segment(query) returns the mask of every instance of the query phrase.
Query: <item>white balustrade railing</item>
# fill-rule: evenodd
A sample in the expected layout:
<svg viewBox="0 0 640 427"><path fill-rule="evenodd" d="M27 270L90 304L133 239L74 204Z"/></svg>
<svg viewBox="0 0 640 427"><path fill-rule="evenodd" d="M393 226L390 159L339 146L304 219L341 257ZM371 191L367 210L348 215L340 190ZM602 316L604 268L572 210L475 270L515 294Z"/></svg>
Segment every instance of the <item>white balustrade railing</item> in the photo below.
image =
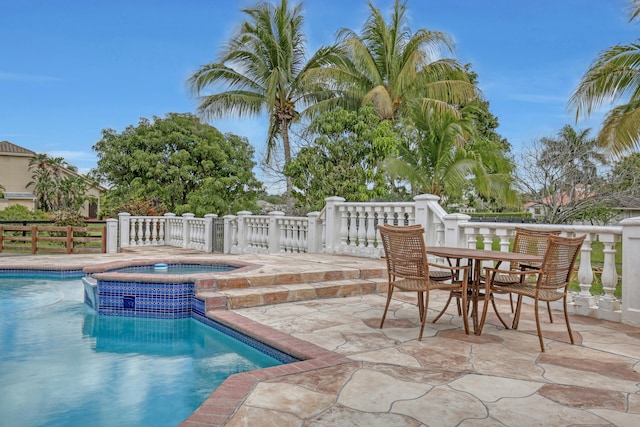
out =
<svg viewBox="0 0 640 427"><path fill-rule="evenodd" d="M581 290L570 294L572 302L571 307L577 314L589 315L614 321L620 321L621 312L620 302L614 295L620 276L615 262L616 244L622 241L623 226L593 226L571 225L527 224L525 228L544 230L560 230L563 236L571 237L586 236L578 259L577 278ZM470 248L476 248L480 237L483 242L482 247L490 250L494 241L499 241L500 250L508 252L511 239L515 234L515 224L506 223L463 222L458 225L463 229L466 240L466 246ZM603 262L601 267L592 265L591 255L592 251L592 244L597 241L603 245ZM604 295L592 295L592 288L594 281L594 270L601 272L600 278Z"/></svg>
<svg viewBox="0 0 640 427"><path fill-rule="evenodd" d="M339 197L327 197L324 211L310 213L305 217L286 216L283 212L272 212L267 215L255 215L247 211L224 217L224 252L236 254L251 253L327 253L380 258L382 251L377 224L413 225L420 224L425 227L425 238L428 246L476 247L481 240L481 247L490 249L495 242L500 249L508 252L514 233L515 223L498 223L472 222L466 214L447 214L438 202L439 198L431 194L414 197L414 202L392 202L350 203ZM640 218L633 218L611 227L570 225L526 224L527 228L560 230L564 236L586 236L580 255L577 271L578 291L572 293L571 309L576 313L614 321L621 321L640 325L640 287L637 283L640 276L640 265L637 261L637 255L640 251ZM211 251L213 235L212 225L215 215L207 215L203 218L194 218L193 214L166 214L161 217L132 216L127 213L120 213L118 221L119 247L168 245L199 250ZM592 249L595 242L602 244L603 263L594 267L592 260ZM593 285L598 275L602 284L602 295L594 295ZM616 252L621 242L623 266L616 266ZM622 277L622 302L613 294ZM113 234L116 227L110 226L107 232ZM108 242L116 241L112 235L107 237ZM109 243L110 251L115 251L114 244Z"/></svg>
<svg viewBox="0 0 640 427"><path fill-rule="evenodd" d="M157 246L168 245L211 252L212 248L212 232L213 220L217 215L207 215L203 218L195 218L193 214L187 213L179 217L171 213L160 216L133 216L128 213L119 213L119 247Z"/></svg>

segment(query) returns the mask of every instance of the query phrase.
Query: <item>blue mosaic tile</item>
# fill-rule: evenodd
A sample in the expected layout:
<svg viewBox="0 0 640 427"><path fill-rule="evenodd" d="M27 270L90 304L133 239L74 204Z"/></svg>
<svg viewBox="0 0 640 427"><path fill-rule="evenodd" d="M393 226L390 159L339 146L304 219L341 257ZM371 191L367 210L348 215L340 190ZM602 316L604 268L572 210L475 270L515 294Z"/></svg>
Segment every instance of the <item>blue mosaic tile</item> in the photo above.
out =
<svg viewBox="0 0 640 427"><path fill-rule="evenodd" d="M227 326L206 317L197 314L192 311L192 317L197 320L238 340L262 352L284 364L286 364L300 361L301 360L272 347L253 338L243 334Z"/></svg>
<svg viewBox="0 0 640 427"><path fill-rule="evenodd" d="M28 277L45 278L68 279L85 277L85 273L81 270L36 270L14 269L0 268L0 276L8 278L17 278Z"/></svg>

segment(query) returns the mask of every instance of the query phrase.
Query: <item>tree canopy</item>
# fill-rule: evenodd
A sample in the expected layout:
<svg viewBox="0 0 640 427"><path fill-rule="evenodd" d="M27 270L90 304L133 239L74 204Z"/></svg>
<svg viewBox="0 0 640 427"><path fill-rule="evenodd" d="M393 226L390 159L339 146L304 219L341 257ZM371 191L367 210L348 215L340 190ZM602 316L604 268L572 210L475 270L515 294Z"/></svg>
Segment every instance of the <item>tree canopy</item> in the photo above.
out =
<svg viewBox="0 0 640 427"><path fill-rule="evenodd" d="M332 81L340 105L351 110L368 103L372 103L381 119L396 119L403 110L414 108L457 114L457 107L479 96L477 89L469 80L469 76L458 62L451 58L442 57L443 52L453 52L453 41L447 33L420 28L414 34L408 26L406 12L406 1L396 0L390 19L386 21L381 11L369 1L370 13L360 34L348 28L339 29L337 47L340 53L332 65L324 70L324 77Z"/></svg>
<svg viewBox="0 0 640 427"><path fill-rule="evenodd" d="M201 66L190 78L188 83L196 94L200 95L199 111L205 118L220 117L229 115L254 116L267 112L269 119L269 128L267 138L267 164L276 150L278 138L282 140L285 166L290 160L292 153L289 137L291 125L300 117L302 109L327 99L331 95L317 81L307 78L308 72L326 63L333 53L334 48L320 48L310 59L306 59L303 19L301 4L291 8L287 0L281 0L278 6L262 1L243 11L247 18L238 28L215 62ZM291 183L287 179L287 195L291 189Z"/></svg>
<svg viewBox="0 0 640 427"><path fill-rule="evenodd" d="M601 106L614 103L622 100L622 103L611 109L605 118L597 139L599 145L615 156L621 156L628 153L634 149L640 148L640 43L636 42L624 45L619 44L600 52L580 81L578 86L569 100L569 107L576 111L576 119L583 115L587 117ZM631 0L629 9L630 21L637 20L640 15L640 0Z"/></svg>
<svg viewBox="0 0 640 427"><path fill-rule="evenodd" d="M91 173L111 188L105 207L115 209L120 205L134 200L149 200L177 214L188 212L201 216L210 212L221 215L246 209L255 210L256 193L263 186L256 178L252 170L255 165L253 160L254 150L246 139L232 134L224 135L192 114L169 113L165 118L141 119L137 126L130 125L121 134L112 129L103 129L101 139L93 147L98 156L97 168Z"/></svg>
<svg viewBox="0 0 640 427"><path fill-rule="evenodd" d="M296 158L289 163L284 173L291 177L294 187L294 196L302 207L313 210L320 210L324 205L326 197L337 195L354 202L366 201L384 196L389 192L389 188L381 163L396 147L397 139L390 122L381 120L371 106L354 111L348 111L340 108L320 116L311 124L311 130L315 137L313 143L301 149Z"/></svg>

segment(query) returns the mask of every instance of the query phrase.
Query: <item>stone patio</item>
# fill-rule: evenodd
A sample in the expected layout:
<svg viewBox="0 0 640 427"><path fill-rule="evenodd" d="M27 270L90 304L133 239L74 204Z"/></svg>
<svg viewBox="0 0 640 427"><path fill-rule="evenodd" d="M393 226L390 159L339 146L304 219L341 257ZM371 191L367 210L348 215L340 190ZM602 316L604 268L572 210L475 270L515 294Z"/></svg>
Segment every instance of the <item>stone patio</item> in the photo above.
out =
<svg viewBox="0 0 640 427"><path fill-rule="evenodd" d="M290 364L234 375L222 384L182 425L187 427L220 425L233 426L635 426L640 425L640 328L579 316L570 316L576 344L571 346L560 311L554 313L555 324L542 317L546 352L541 354L531 307L525 307L519 330L504 330L491 310L481 336L465 335L454 304L436 324L430 323L446 300L446 293L433 292L423 340L417 341L419 326L414 294L396 293L383 329L378 328L386 297L374 289L373 293L363 291L341 297L302 300L228 310L209 311L209 316L305 360ZM375 272L384 267L381 261L347 257L296 255L242 255L234 258L261 266L247 274L271 276L274 286L288 277L355 276L348 280L378 281ZM133 258L228 257L168 249L159 249L134 254L0 257L0 268L21 264L27 268L68 268ZM511 311L506 303L500 302L500 312L506 314Z"/></svg>

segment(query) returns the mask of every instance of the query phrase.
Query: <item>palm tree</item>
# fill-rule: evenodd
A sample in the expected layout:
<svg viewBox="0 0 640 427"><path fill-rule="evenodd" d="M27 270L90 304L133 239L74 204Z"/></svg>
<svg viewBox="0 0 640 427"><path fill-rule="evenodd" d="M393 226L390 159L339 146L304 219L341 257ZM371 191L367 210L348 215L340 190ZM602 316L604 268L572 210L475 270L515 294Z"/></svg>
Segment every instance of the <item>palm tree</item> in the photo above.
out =
<svg viewBox="0 0 640 427"><path fill-rule="evenodd" d="M495 198L507 203L515 202L515 194L510 188L511 179L510 174L512 166L503 153L499 143L479 137L471 113L468 109L462 111L462 119L450 112L438 113L432 110L414 118L415 128L403 138L398 150L397 156L388 158L384 163L391 178L404 180L411 184L411 194L429 193L440 196L445 204L448 198L460 197L469 180L479 195L489 198Z"/></svg>
<svg viewBox="0 0 640 427"><path fill-rule="evenodd" d="M395 119L402 110L417 106L424 110L448 111L459 117L457 107L478 96L477 90L462 67L453 59L439 57L441 50L453 52L453 41L446 33L421 29L413 34L406 22L406 1L396 0L390 22L386 22L379 9L369 2L371 11L360 35L349 29L343 28L338 33L338 46L341 52L340 59L327 70L321 71L333 81L341 105L348 109L356 109L362 105L371 102L382 119Z"/></svg>
<svg viewBox="0 0 640 427"><path fill-rule="evenodd" d="M588 116L600 106L616 102L623 98L627 98L626 102L613 108L605 117L602 128L597 138L598 145L604 148L615 157L619 157L632 150L640 148L640 43L636 42L625 45L617 45L609 48L600 53L589 69L584 75L569 101L569 108L576 110L576 120L582 116ZM636 20L640 15L640 0L630 0L630 21Z"/></svg>
<svg viewBox="0 0 640 427"><path fill-rule="evenodd" d="M332 95L315 80L308 78L309 71L322 66L330 60L335 48L322 48L307 61L305 56L305 37L302 29L303 19L301 5L290 8L287 0L282 0L278 6L261 1L253 7L242 11L248 16L236 33L224 48L217 62L201 66L189 79L188 83L194 92L200 96L199 113L208 119L230 115L245 116L255 116L265 112L269 115L270 122L267 139L266 163L270 162L275 150L278 137L282 139L284 164L290 163L291 155L290 128L302 113L301 109L327 99ZM291 194L291 182L287 177L287 195ZM213 94L202 94L209 89L215 90Z"/></svg>

